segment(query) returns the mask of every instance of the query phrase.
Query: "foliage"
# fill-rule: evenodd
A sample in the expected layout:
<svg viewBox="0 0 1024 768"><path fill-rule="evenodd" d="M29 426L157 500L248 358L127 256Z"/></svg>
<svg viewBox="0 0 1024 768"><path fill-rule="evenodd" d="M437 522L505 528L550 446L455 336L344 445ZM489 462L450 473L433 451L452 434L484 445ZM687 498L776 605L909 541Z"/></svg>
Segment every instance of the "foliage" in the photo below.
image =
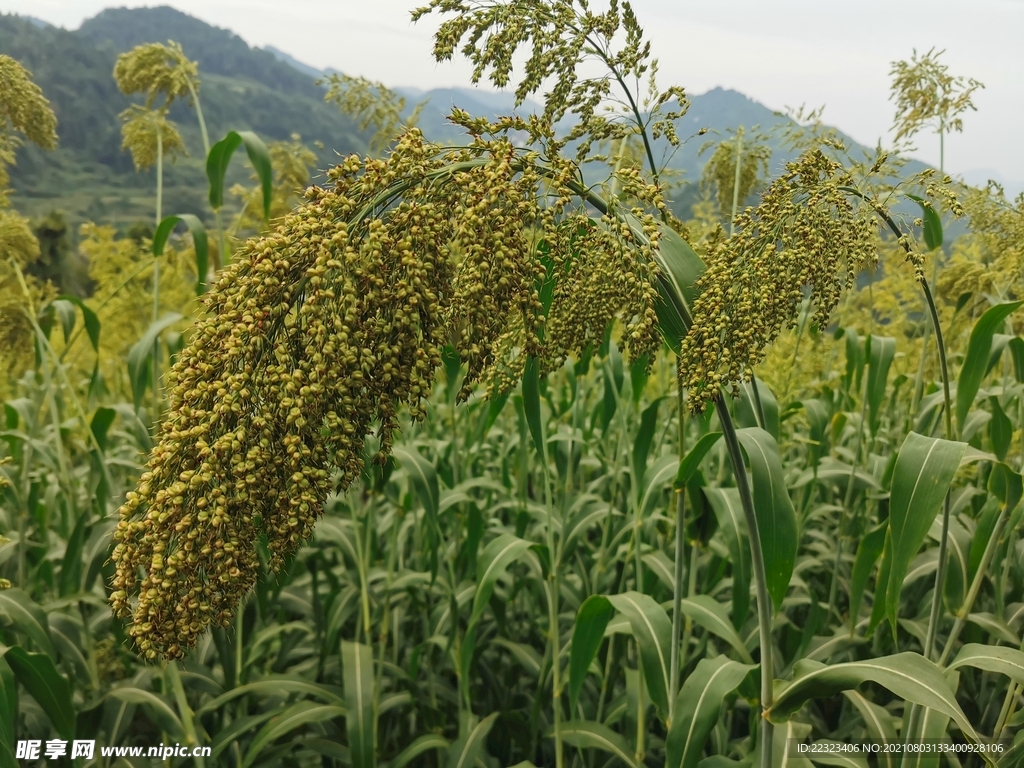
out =
<svg viewBox="0 0 1024 768"><path fill-rule="evenodd" d="M0 49L30 69L58 115L75 115L74 120L61 120L59 148L48 153L29 145L18 149L18 164L11 169L16 208L24 214L39 219L55 207L65 212L74 236L84 221L115 226L122 234L140 220L149 220L154 206L154 171L135 174L131 156L123 153L120 114L132 106L132 98L121 93L111 75L119 54L131 48L103 41L124 29L134 37L140 34L139 22L160 9L132 9L123 16L103 17L104 26L87 24L77 31L37 27L15 16L0 16ZM203 70L202 94L209 134L222 137L229 129L251 129L269 141L288 141L297 128L318 156L314 168L328 168L342 154L365 150L366 141L353 122L323 101L323 92L313 84L313 80L234 37L236 48L224 65L205 68L210 53L232 36L195 20L182 31L174 24L154 35L137 40L141 43L173 37ZM200 132L185 100L171 106L166 118L176 123L189 156L165 168L165 204L169 210L203 214L202 198L194 192L205 185L205 155ZM249 171L240 163L229 173L228 186L246 181Z"/></svg>

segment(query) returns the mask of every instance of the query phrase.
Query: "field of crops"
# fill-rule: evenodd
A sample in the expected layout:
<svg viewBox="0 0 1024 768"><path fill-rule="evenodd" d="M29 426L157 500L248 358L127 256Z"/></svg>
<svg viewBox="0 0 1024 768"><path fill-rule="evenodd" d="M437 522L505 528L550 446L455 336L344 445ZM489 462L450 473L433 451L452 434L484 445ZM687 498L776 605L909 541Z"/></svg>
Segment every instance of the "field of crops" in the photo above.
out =
<svg viewBox="0 0 1024 768"><path fill-rule="evenodd" d="M626 3L597 14L566 0L522 4L435 0L417 16L438 23L436 58L468 55L482 80L507 85L514 55L528 58L517 95L544 99L544 114L491 121L454 110L465 145L430 144L394 94L365 80L335 76L327 97L373 132L372 157L345 157L319 186L308 186L313 155L298 142L268 144L248 130L207 136L199 70L177 44L149 43L119 57L114 79L140 102L123 116L124 145L139 169L157 168L153 225L130 234L86 223L78 244L92 285L86 295L63 294L41 274L39 242L6 193L0 198L0 577L0 766L338 766L780 768L907 768L1024 765L1024 311L1024 199L964 186L933 170L911 176L899 152L857 158L811 115L780 137L796 159L773 168L767 139L752 126L712 143L694 219L680 222L665 203L675 189L652 147L675 144L686 93L657 85L641 27ZM935 140L957 129L979 82L951 76L934 52L892 65L898 139ZM18 62L0 54L1 161L9 165L21 140L50 148L60 132L45 96ZM167 110L174 100L193 106L206 150L208 216L174 214L161 206L163 166L183 145ZM225 189L227 167L248 157L254 186ZM606 73L591 80L576 73L582 61Z"/></svg>

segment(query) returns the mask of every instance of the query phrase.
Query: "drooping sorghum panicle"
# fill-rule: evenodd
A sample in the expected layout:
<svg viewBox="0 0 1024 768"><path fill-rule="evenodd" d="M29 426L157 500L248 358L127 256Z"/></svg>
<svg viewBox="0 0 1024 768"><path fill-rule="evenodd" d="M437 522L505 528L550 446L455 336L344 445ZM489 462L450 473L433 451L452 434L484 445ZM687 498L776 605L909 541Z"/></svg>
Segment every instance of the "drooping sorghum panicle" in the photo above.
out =
<svg viewBox="0 0 1024 768"><path fill-rule="evenodd" d="M48 101L44 96L41 90L31 79L29 72L17 61L7 55L0 55L0 119L5 138L8 130L13 129L22 133L32 142L46 149L52 149L57 145L56 119Z"/></svg>
<svg viewBox="0 0 1024 768"><path fill-rule="evenodd" d="M721 241L705 255L707 269L698 282L691 329L683 341L679 373L689 390L693 406L699 409L723 387L750 378L753 367L763 358L766 347L784 330L794 326L807 288L816 311L814 321L824 328L843 291L851 287L859 270L876 261L877 228L870 207L853 203L841 187L852 182L841 165L819 149L809 151L787 165L785 173L765 190L760 204L738 215L735 235Z"/></svg>
<svg viewBox="0 0 1024 768"><path fill-rule="evenodd" d="M31 79L30 73L17 61L7 55L0 55L0 206L8 205L8 191L9 177L6 166L15 164L15 152L20 140L10 132L18 131L34 143L45 149L53 149L57 146L56 118L47 100L40 89Z"/></svg>
<svg viewBox="0 0 1024 768"><path fill-rule="evenodd" d="M198 66L186 56L178 43L169 40L167 44L151 43L140 45L120 55L115 64L114 77L120 90L125 94L146 93L146 107L152 107L160 95L165 96L164 106L168 106L177 99L186 97L190 99L199 87Z"/></svg>
<svg viewBox="0 0 1024 768"><path fill-rule="evenodd" d="M140 171L150 168L156 163L159 149L165 158L171 158L179 154L183 155L187 154L183 140L175 124L166 117L166 109L150 109L136 104L120 114L122 121L122 149L130 151L136 170Z"/></svg>
<svg viewBox="0 0 1024 768"><path fill-rule="evenodd" d="M584 217L569 220L558 232L558 247L553 251L572 261L555 264L558 275L547 331L555 342L551 367L560 363L566 355L598 345L610 323L616 316L624 320L623 337L631 359L636 360L646 355L652 361L660 342L655 305L657 301L656 281L658 274L652 254L660 234L655 217L636 206L629 213L639 225L643 236L639 237L613 210L602 216L599 225ZM624 169L618 175L624 197L649 204L654 210L665 210L664 200L657 188L644 182L637 169Z"/></svg>
<svg viewBox="0 0 1024 768"><path fill-rule="evenodd" d="M1008 299L1020 299L1024 294L1024 194L1013 201L1007 200L1003 188L991 181L985 189L965 188L961 190L962 210L971 222L971 232L953 241L951 257L944 265L937 282L938 291L949 304L963 309L960 299L969 293L971 304L978 302L978 310L988 306L989 296L1001 295ZM977 314L969 311L959 311L967 321L972 323ZM1020 325L1020 320L1013 315L1009 321Z"/></svg>
<svg viewBox="0 0 1024 768"><path fill-rule="evenodd" d="M317 82L329 86L324 100L337 104L341 112L358 121L358 127L361 132L373 131L368 143L369 150L373 155L381 152L400 134L402 126L415 127L426 101L417 104L408 115L404 115L407 100L381 83L371 81L363 77L350 76L339 73L333 73Z"/></svg>
<svg viewBox="0 0 1024 768"><path fill-rule="evenodd" d="M736 183L737 138L733 137L723 140L716 145L703 171L701 182L703 187L708 190L714 190L720 214L724 216L730 216L735 186L738 190L737 198L740 206L744 205L747 198L767 175L772 152L770 147L760 142L759 137L755 135L750 137L745 137L741 147L739 184Z"/></svg>
<svg viewBox="0 0 1024 768"><path fill-rule="evenodd" d="M584 287L573 309L557 309L548 334L539 291L547 275L535 231L547 242L554 269L578 270L566 248L577 248L562 222L578 213L569 211L571 164L545 166L543 187L537 155L515 150L507 140L477 138L472 149L444 151L427 144L416 130L403 134L386 160L349 158L332 171L333 189L309 188L306 204L282 219L267 236L251 239L206 297L207 317L200 321L168 377L169 412L138 489L127 496L115 534L112 606L119 617L132 617L129 632L146 658L180 658L210 624L225 625L259 573L257 540L265 534L274 569L310 535L338 469L340 488L346 488L363 469L364 437L374 428L381 446L378 461L387 456L402 406L421 419L445 345L451 342L469 369L464 397L473 383L506 387L528 353L546 361L577 348L581 340L569 331L572 315L603 296ZM652 267L635 267L619 244L626 236L593 235L595 245L611 252L604 270L629 272L616 278L625 295L607 297L606 305L634 312L633 333L653 339ZM587 254L584 266L601 262L601 253ZM542 206L541 189L554 199Z"/></svg>

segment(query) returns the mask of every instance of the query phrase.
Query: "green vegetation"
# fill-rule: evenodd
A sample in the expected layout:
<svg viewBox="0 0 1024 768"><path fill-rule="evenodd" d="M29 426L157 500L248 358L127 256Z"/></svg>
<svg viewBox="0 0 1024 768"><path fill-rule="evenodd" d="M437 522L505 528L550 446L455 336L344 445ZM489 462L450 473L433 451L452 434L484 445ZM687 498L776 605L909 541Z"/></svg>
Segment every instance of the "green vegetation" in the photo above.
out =
<svg viewBox="0 0 1024 768"><path fill-rule="evenodd" d="M1024 757L1024 335L1024 198L1009 203L998 189L969 189L880 152L863 160L815 119L721 137L709 157L702 197L684 222L666 201L673 170L659 150L680 143L691 105L682 89L659 87L640 25L627 3L598 14L564 0L510 4L436 0L413 19L442 14L434 56L469 55L480 79L506 85L513 56L528 53L516 98L540 104L532 117L449 116L466 134L459 147L434 143L410 123L432 119L377 83L337 76L325 92L380 157L348 154L317 185L308 183L317 156L300 141L213 119L209 96L245 58L241 42L213 34L198 65L169 36L193 29L160 8L148 13L167 24L139 40L129 11L107 11L81 31L100 40L100 21L117 27L114 88L146 101L110 112L119 153L156 176L139 177L141 227L126 237L98 221L82 225L77 256L91 281L86 299L55 286L53 264L73 258L56 219L34 236L22 214L0 207L0 348L5 421L0 450L0 767L13 766L19 739L95 739L99 746L179 744L212 752L168 761L203 766L652 766L682 768L939 765L1012 767ZM2 56L5 160L23 137L39 159L52 143L47 103L15 59ZM994 750L938 757L786 752L791 744L922 741ZM894 66L896 103L911 90L942 103L943 81L930 90ZM190 149L195 185L167 162L179 135ZM610 176L591 188L578 165L597 157ZM97 755L73 765L148 765L147 759ZM775 145L792 157L780 175L764 162ZM596 60L609 76L584 80L576 65ZM969 219L966 234L943 244L949 222ZM261 90L245 106L254 116L267 107ZM613 98L627 106L612 118L599 107ZM254 175L231 159L244 148Z"/></svg>
<svg viewBox="0 0 1024 768"><path fill-rule="evenodd" d="M265 52L251 49L236 37L165 7L135 11L107 10L75 31L38 27L15 16L0 16L0 51L23 63L52 102L60 125L61 145L51 154L26 146L11 174L19 211L38 218L55 209L65 211L74 227L85 220L114 225L123 232L140 220L148 221L153 207L154 173L136 174L130 157L122 151L119 116L133 101L119 91L111 76L117 55L141 43L176 39L203 69L203 99L212 136L222 136L229 130L253 130L268 141L287 141L299 128L304 142L311 147L320 142L315 168L326 168L342 155L366 148L351 121L323 101L323 92L309 79ZM165 173L165 200L170 209L200 214L203 209L194 191L205 184L203 143L197 126L185 103L173 107L168 116L180 124L188 155L168 164ZM240 168L230 181L243 181L247 174Z"/></svg>

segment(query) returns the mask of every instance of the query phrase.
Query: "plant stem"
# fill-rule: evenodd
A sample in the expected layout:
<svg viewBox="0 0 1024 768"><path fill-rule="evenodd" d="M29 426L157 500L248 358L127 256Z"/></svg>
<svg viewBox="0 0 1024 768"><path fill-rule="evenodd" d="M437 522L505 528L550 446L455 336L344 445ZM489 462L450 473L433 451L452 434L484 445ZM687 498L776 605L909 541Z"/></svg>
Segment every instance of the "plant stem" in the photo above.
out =
<svg viewBox="0 0 1024 768"><path fill-rule="evenodd" d="M730 236L734 235L735 223L739 201L739 188L741 176L742 150L743 129L741 125L737 131L737 139L735 165L734 182L730 223Z"/></svg>
<svg viewBox="0 0 1024 768"><path fill-rule="evenodd" d="M682 630L682 614L681 603L682 599L683 563L685 552L684 527L685 523L685 490L678 487L675 491L676 499L676 520L673 598L672 636L670 663L670 688L669 715L668 726L670 727L674 716L675 700L679 688L680 662L680 646Z"/></svg>
<svg viewBox="0 0 1024 768"><path fill-rule="evenodd" d="M940 541L938 568L936 573L935 588L923 654L926 658L931 659L942 610L942 597L945 578L949 531L949 522L951 514L951 492L947 490L944 500L942 530ZM930 312L938 350L944 395L944 415L946 439L953 440L952 409L949 379L946 354L938 312L927 281L923 276L920 281Z"/></svg>
<svg viewBox="0 0 1024 768"><path fill-rule="evenodd" d="M181 717L181 721L184 729L187 744L195 747L198 743L198 736L195 726L193 713L187 701L177 664L173 661L166 664L165 671ZM205 759L200 756L196 756L196 765L200 768L204 767Z"/></svg>
<svg viewBox="0 0 1024 768"><path fill-rule="evenodd" d="M692 596L696 593L696 581L698 560L700 552L696 542L691 542L690 552L690 556L687 573L687 585L684 597L688 598ZM688 662L688 655L693 623L691 617L688 615L684 617L684 627L681 650L680 668L685 667Z"/></svg>
<svg viewBox="0 0 1024 768"><path fill-rule="evenodd" d="M558 575L559 561L553 516L554 511L546 452L538 452L542 467L545 501L548 517L546 528L550 567L548 578L549 630L552 655L552 676L553 688L552 695L556 757L556 768L563 768L564 760L564 752L561 728L562 717L561 700L561 679L560 660L559 595L560 585ZM542 446L546 445L543 439L544 428L542 424Z"/></svg>
<svg viewBox="0 0 1024 768"><path fill-rule="evenodd" d="M933 600L923 653L926 658L931 659L942 610L942 597L945 577L951 507L951 491L947 490L944 501L942 529ZM946 440L955 440L952 421L952 407L947 359L939 314L926 277L921 273L918 277L932 321L932 329L935 333L944 397L944 419ZM912 254L912 250L896 223L885 209L853 187L841 187L840 189L869 203L898 239L908 256Z"/></svg>
<svg viewBox="0 0 1024 768"><path fill-rule="evenodd" d="M994 729L992 739L996 740L1000 738L1012 713L1016 698L1019 694L1020 690L1015 682L1011 680L1007 690L1006 696ZM1024 641L1023 639L1018 649L1024 652Z"/></svg>
<svg viewBox="0 0 1024 768"><path fill-rule="evenodd" d="M162 187L163 183L162 142L162 134L158 123L156 134L157 142L156 167L157 182L156 203L156 219L155 226L158 227L162 219ZM158 392L159 370L159 339L155 339L151 357L151 371L154 399L159 409L160 398ZM160 274L160 266L159 257L154 257L152 322L155 323L159 318Z"/></svg>
<svg viewBox="0 0 1024 768"><path fill-rule="evenodd" d="M214 260L214 270L218 269L229 262L229 257L227 252L225 231L223 225L219 209L214 209L215 224L218 234L219 248ZM205 158L209 158L211 146L205 120L203 114L199 97L193 83L189 81L188 85L199 123L203 144Z"/></svg>
<svg viewBox="0 0 1024 768"><path fill-rule="evenodd" d="M771 635L772 629L772 609L769 596L764 562L758 525L741 449L733 421L723 394L719 393L715 400L716 411L722 428L724 442L728 449L736 478L741 504L748 527L752 566L756 586L761 669L760 701L761 709L761 768L771 768L772 760L773 724L764 716L773 703L773 660Z"/></svg>

